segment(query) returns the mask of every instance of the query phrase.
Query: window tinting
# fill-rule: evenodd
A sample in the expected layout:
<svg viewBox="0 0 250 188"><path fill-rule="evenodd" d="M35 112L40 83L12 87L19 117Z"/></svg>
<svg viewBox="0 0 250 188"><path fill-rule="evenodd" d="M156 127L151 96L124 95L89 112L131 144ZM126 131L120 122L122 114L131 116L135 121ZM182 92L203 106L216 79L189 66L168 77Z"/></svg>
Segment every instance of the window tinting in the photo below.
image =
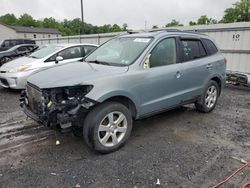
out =
<svg viewBox="0 0 250 188"><path fill-rule="evenodd" d="M214 54L218 52L218 49L217 48L211 40L207 39L202 39L203 42L206 48L209 55L210 55Z"/></svg>
<svg viewBox="0 0 250 188"><path fill-rule="evenodd" d="M183 61L188 61L200 58L206 56L206 52L200 40L182 40L181 43L181 48L183 55Z"/></svg>
<svg viewBox="0 0 250 188"><path fill-rule="evenodd" d="M150 67L155 67L168 65L177 63L176 62L176 48L175 39L173 38L167 38L169 39L165 39L159 43L157 45L153 50L151 53L150 60Z"/></svg>

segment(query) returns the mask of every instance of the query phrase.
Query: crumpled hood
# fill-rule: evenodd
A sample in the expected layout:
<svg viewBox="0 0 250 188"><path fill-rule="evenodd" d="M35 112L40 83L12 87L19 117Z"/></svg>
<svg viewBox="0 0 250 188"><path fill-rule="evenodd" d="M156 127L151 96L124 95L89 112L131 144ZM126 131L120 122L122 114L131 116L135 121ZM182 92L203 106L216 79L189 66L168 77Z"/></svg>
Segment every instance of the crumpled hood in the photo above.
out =
<svg viewBox="0 0 250 188"><path fill-rule="evenodd" d="M15 59L2 65L1 68L2 71L8 71L13 68L19 67L19 66L27 64L32 63L35 61L36 61L36 59L27 57L21 57L16 59Z"/></svg>
<svg viewBox="0 0 250 188"><path fill-rule="evenodd" d="M47 88L52 88L77 85L84 84L96 79L101 79L102 77L109 76L126 72L128 69L127 65L126 67L111 66L91 63L81 62L74 62L62 65L61 65L43 70L34 74L28 78L28 82L29 82L37 86L42 89Z"/></svg>

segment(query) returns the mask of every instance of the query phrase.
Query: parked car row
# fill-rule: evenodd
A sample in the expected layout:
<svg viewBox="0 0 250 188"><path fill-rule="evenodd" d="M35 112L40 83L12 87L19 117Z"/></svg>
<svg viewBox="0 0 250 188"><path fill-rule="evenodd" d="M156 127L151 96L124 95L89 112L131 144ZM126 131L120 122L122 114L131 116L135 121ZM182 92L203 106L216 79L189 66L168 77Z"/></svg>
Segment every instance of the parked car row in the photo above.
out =
<svg viewBox="0 0 250 188"><path fill-rule="evenodd" d="M5 51L0 51L0 66L1 66L9 61L10 61L18 57L27 55L33 52L39 48L36 44L20 44L22 45L17 45Z"/></svg>
<svg viewBox="0 0 250 188"><path fill-rule="evenodd" d="M40 71L47 68L60 65L71 62L75 62L81 59L95 49L98 45L88 44L59 44L57 45L47 45L36 51L27 56L16 59L4 64L0 68L0 85L5 88L18 89L25 89L26 82L28 77L36 72ZM12 48L19 49L19 45ZM8 53L9 50L4 52ZM28 47L30 45L24 45Z"/></svg>
<svg viewBox="0 0 250 188"><path fill-rule="evenodd" d="M7 39L0 42L0 51L4 51L9 49L17 45L26 44L36 44L34 40L26 39Z"/></svg>
<svg viewBox="0 0 250 188"><path fill-rule="evenodd" d="M70 46L56 45L45 48L33 53L29 56L15 60L2 66L0 70L1 83L4 87L19 88L27 87L22 93L20 98L21 106L25 114L36 121L47 126L59 126L63 129L72 128L75 134L81 134L88 146L96 151L103 153L113 152L125 144L131 133L133 121L139 119L186 104L194 103L198 111L206 113L211 112L215 107L224 86L226 75L226 61L211 38L206 35L188 32L172 31L152 32L121 35L105 43L87 55L87 49L92 50L96 46L86 45L74 45ZM22 78L27 79L27 86ZM67 63L70 58L73 62ZM84 57L81 61L75 61Z"/></svg>

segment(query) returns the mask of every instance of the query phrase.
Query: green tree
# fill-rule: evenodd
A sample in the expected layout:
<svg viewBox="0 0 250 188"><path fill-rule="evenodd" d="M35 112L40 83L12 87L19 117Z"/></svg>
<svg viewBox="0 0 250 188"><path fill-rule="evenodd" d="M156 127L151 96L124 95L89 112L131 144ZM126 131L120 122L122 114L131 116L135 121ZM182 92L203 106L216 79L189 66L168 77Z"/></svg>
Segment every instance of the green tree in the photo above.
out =
<svg viewBox="0 0 250 188"><path fill-rule="evenodd" d="M167 26L165 27L170 27L179 26L183 26L183 24L180 24L179 21L178 21L174 19L169 23L165 25Z"/></svg>
<svg viewBox="0 0 250 188"><path fill-rule="evenodd" d="M13 14L6 14L0 17L0 22L1 22L8 25L16 25L17 23L17 19L15 15Z"/></svg>
<svg viewBox="0 0 250 188"><path fill-rule="evenodd" d="M190 26L195 25L196 25L198 24L194 21L190 21L189 24Z"/></svg>
<svg viewBox="0 0 250 188"><path fill-rule="evenodd" d="M218 23L217 20L216 20L212 18L207 17L207 15L202 15L196 22L194 21L190 21L189 24L190 26L195 25L203 25L214 24Z"/></svg>
<svg viewBox="0 0 250 188"><path fill-rule="evenodd" d="M36 20L33 19L33 17L25 13L26 14L21 15L17 22L18 25L23 26L31 26L35 27L39 25L37 24Z"/></svg>
<svg viewBox="0 0 250 188"><path fill-rule="evenodd" d="M128 26L127 22L126 24L125 22L122 26L122 30L125 31L127 30Z"/></svg>
<svg viewBox="0 0 250 188"><path fill-rule="evenodd" d="M229 8L224 11L225 14L220 22L223 23L241 22L246 21L250 21L250 0L241 0L232 5L234 6L230 8Z"/></svg>
<svg viewBox="0 0 250 188"><path fill-rule="evenodd" d="M62 21L58 21L51 17L38 20L33 19L33 17L27 14L23 14L18 18L16 18L14 14L5 14L7 15L0 16L0 22L1 22L8 25L27 26L52 28L56 28L61 32L63 36L75 35L79 35L80 33L84 32L84 34L106 33L109 32L118 32L127 30L128 24L123 24L121 28L118 24L116 24L112 25L108 24L101 26L97 26L87 23L83 24L80 18L76 18L72 20L68 20L66 19Z"/></svg>

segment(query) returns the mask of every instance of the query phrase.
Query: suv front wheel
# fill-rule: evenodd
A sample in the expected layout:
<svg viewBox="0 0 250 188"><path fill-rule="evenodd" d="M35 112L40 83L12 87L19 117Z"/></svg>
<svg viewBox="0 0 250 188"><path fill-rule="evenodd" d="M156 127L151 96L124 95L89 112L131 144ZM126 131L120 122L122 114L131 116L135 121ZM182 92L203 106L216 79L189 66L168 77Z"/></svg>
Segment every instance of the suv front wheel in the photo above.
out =
<svg viewBox="0 0 250 188"><path fill-rule="evenodd" d="M101 153L109 153L114 151L118 149L124 145L125 141L129 138L132 128L132 117L131 113L127 107L119 103L115 102L106 102L101 104L95 108L90 111L85 120L83 131L83 135L84 139L88 146Z"/></svg>
<svg viewBox="0 0 250 188"><path fill-rule="evenodd" d="M201 97L195 104L197 110L201 112L206 113L211 112L215 107L216 106L219 95L219 87L216 81L210 80L207 85L204 91L204 92Z"/></svg>

